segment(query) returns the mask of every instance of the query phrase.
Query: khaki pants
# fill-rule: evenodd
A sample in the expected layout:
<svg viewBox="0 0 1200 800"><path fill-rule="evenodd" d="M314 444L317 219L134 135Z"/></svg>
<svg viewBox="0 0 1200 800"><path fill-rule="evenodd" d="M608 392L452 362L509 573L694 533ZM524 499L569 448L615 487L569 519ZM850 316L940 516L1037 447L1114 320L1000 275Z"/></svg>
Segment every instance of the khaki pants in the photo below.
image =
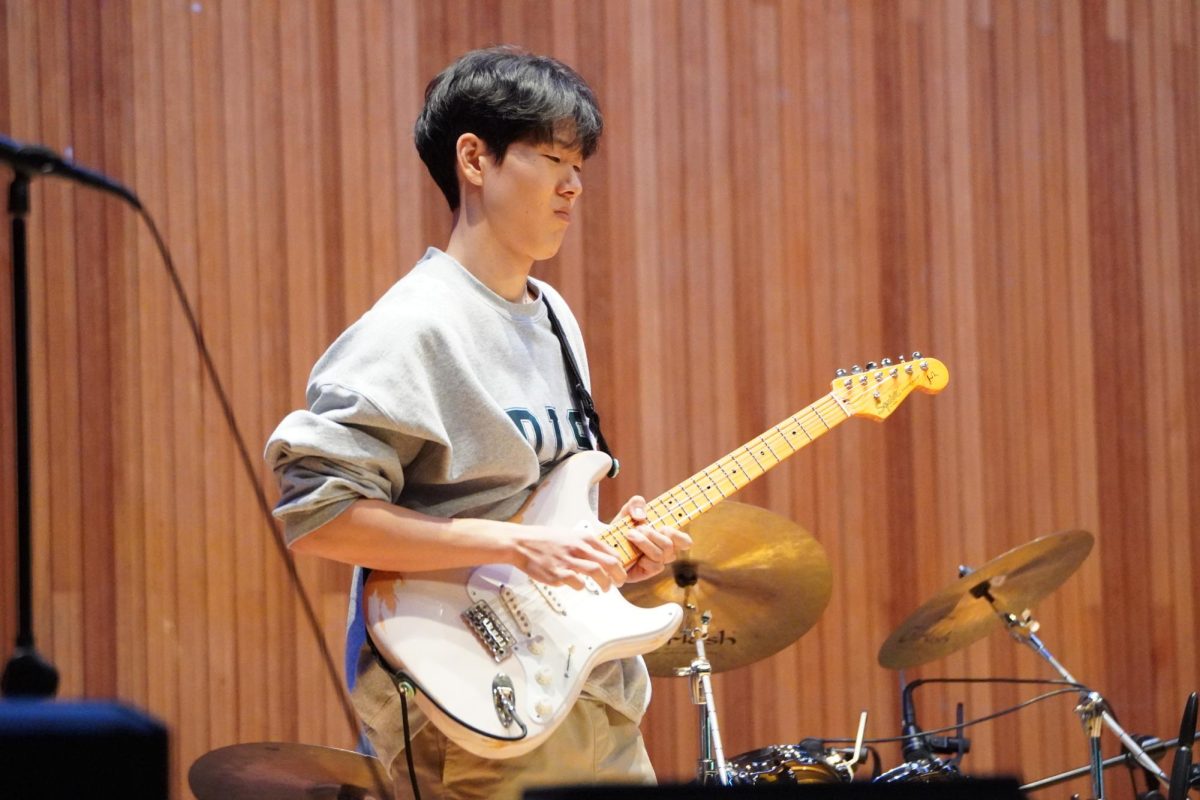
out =
<svg viewBox="0 0 1200 800"><path fill-rule="evenodd" d="M566 719L545 743L530 753L511 759L484 759L467 752L449 740L430 723L413 738L413 755L423 800L519 800L525 788L602 783L654 784L655 777L637 725L602 703L585 698L578 701ZM405 757L401 752L390 766L398 800L407 800L413 796Z"/></svg>

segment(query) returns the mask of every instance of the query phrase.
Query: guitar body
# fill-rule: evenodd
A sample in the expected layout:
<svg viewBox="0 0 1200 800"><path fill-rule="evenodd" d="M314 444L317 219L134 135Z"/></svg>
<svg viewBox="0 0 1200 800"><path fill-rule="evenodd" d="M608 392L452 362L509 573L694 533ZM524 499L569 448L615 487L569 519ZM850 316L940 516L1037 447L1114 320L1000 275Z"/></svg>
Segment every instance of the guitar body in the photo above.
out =
<svg viewBox="0 0 1200 800"><path fill-rule="evenodd" d="M386 662L409 677L418 689L416 703L447 737L472 753L489 758L517 757L539 746L568 714L592 669L600 663L654 650L672 636L682 620L682 610L674 603L647 610L632 605L616 590L553 588L535 582L513 566L496 564L474 568L422 573L414 577L374 571L367 580L363 599L369 633ZM570 457L551 472L512 521L577 529L604 529L587 503L590 487L608 471L612 461L602 453L587 450ZM494 699L497 690L511 701L511 715Z"/></svg>

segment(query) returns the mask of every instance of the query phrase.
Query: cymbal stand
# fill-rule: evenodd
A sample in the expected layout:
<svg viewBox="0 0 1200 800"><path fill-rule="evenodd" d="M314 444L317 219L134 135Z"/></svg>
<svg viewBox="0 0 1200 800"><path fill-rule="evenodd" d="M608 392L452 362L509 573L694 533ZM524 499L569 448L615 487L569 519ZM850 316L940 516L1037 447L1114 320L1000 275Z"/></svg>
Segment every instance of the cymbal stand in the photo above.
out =
<svg viewBox="0 0 1200 800"><path fill-rule="evenodd" d="M1075 710L1082 720L1085 732L1089 738L1091 754L1091 776L1096 800L1104 800L1103 762L1100 746L1100 735L1103 726L1107 726L1119 739L1138 763L1165 785L1169 784L1170 779L1139 743L1123 729L1109 711L1108 704L1098 692L1083 689L1080 702ZM1048 663L1064 680L1074 683L1080 683L1051 653L1036 633L1040 626L1028 608L1019 615L994 609L1014 639L1028 646ZM977 596L986 598L996 608L985 583Z"/></svg>
<svg viewBox="0 0 1200 800"><path fill-rule="evenodd" d="M710 610L700 614L700 624L686 632L693 638L697 656L688 667L676 669L676 676L691 676L692 700L698 711L700 755L697 768L697 780L700 785L732 785L721 741L711 681L711 664L707 659L704 642L712 616ZM689 605L689 609L695 611L694 606Z"/></svg>

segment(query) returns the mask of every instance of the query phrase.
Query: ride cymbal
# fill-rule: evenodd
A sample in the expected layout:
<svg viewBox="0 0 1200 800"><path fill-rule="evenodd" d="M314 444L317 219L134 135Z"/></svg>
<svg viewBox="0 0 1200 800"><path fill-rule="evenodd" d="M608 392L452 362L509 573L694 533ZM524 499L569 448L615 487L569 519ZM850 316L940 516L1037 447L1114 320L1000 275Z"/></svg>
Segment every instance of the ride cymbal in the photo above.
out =
<svg viewBox="0 0 1200 800"><path fill-rule="evenodd" d="M946 587L905 619L880 648L877 661L884 667L898 669L918 665L952 653L985 636L1000 620L999 614L1009 613L1019 616L1063 583L1085 560L1094 543L1093 535L1080 529L1053 533L1012 549Z"/></svg>
<svg viewBox="0 0 1200 800"><path fill-rule="evenodd" d="M391 800L391 779L378 759L343 749L293 743L264 742L232 745L211 751L195 761L188 773L189 786L199 800L342 800L348 798L359 800Z"/></svg>
<svg viewBox="0 0 1200 800"><path fill-rule="evenodd" d="M733 669L764 659L792 643L816 623L831 598L832 575L823 546L795 522L761 508L725 500L685 527L695 543L657 577L621 588L625 597L637 606L652 607L673 601L684 606L685 614L681 632L696 627L699 614L711 610L713 619L705 642L707 657L714 672ZM696 655L693 639L679 632L662 647L644 656L651 675L673 676L677 668L687 668Z"/></svg>

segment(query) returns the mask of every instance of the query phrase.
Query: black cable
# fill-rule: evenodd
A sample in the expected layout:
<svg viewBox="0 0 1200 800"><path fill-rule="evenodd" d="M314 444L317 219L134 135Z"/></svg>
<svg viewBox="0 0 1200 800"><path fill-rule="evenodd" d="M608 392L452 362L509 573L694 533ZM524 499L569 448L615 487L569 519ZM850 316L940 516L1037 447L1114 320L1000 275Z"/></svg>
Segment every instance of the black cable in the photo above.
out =
<svg viewBox="0 0 1200 800"><path fill-rule="evenodd" d="M1128 763L1128 774L1131 784L1131 796L1135 798L1139 797L1139 793L1135 776L1135 769L1137 769L1133 763Z"/></svg>
<svg viewBox="0 0 1200 800"><path fill-rule="evenodd" d="M413 792L414 800L420 800L420 792L413 759L407 699L408 689L412 689L410 684L401 685L401 681L397 681L396 685L400 695L402 710L402 721L406 760Z"/></svg>
<svg viewBox="0 0 1200 800"><path fill-rule="evenodd" d="M237 422L233 408L218 374L200 324L188 297L168 248L151 216L138 202L132 202L149 229L166 267L170 280L186 317L206 372L216 394L224 417L250 484L253 488L259 511L272 534L272 538L296 596L300 599L304 617L314 636L326 671L334 687L353 738L359 738L360 729L356 713L345 691L311 601L302 584L293 559L277 529L266 495L258 478L257 471ZM380 776L376 774L377 789L383 798L390 795ZM407 714L404 724L407 730Z"/></svg>
<svg viewBox="0 0 1200 800"><path fill-rule="evenodd" d="M928 683L987 683L1055 685L1064 687L1047 692L1015 705L987 715L965 722L922 731L923 734L932 734L945 733L987 722L1015 712L1027 707L1063 694L1076 693L1088 689L1084 685L1063 680L1024 679L1014 678L936 678L914 681L913 685ZM902 742L910 738L908 734L894 737L863 739L864 744L880 744ZM833 743L852 743L857 740L851 738L824 739Z"/></svg>

